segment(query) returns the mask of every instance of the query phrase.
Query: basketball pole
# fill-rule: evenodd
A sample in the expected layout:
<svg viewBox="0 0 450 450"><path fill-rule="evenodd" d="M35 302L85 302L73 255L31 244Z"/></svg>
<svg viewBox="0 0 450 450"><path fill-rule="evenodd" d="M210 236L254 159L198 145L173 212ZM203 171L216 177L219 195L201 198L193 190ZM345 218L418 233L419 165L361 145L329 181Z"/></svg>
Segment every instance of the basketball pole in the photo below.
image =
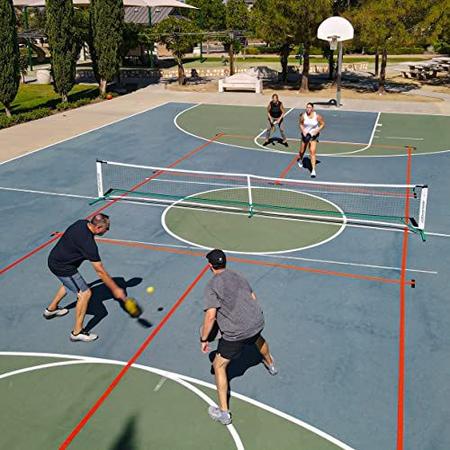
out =
<svg viewBox="0 0 450 450"><path fill-rule="evenodd" d="M337 107L341 107L341 89L342 69L343 49L343 45L342 41L338 41L338 63L336 83L336 101Z"/></svg>

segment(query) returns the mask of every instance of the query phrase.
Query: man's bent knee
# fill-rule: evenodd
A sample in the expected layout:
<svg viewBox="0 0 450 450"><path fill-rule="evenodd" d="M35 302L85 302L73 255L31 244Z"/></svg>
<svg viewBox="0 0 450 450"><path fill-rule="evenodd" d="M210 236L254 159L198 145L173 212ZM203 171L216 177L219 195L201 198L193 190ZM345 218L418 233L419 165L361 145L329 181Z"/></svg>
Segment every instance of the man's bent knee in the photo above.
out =
<svg viewBox="0 0 450 450"><path fill-rule="evenodd" d="M90 299L92 295L92 290L90 289L86 289L88 290L78 292L78 297L79 299L88 300Z"/></svg>

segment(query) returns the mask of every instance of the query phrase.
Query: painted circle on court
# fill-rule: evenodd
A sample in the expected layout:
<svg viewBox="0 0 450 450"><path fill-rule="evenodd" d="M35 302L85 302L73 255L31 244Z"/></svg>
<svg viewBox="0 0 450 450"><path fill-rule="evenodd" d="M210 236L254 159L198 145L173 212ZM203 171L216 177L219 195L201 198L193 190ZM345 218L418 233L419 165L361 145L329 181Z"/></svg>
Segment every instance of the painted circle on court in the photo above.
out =
<svg viewBox="0 0 450 450"><path fill-rule="evenodd" d="M254 214L250 219L247 212L248 200L248 190L244 187L233 187L206 191L194 194L177 201L164 210L161 220L163 228L173 237L190 245L206 249L217 248L236 253L255 254L269 254L290 252L309 248L323 244L337 237L345 229L346 219L345 214L336 204L318 196L289 189L252 187ZM337 222L324 221L317 218L322 214L340 220ZM280 210L286 211L281 216Z"/></svg>

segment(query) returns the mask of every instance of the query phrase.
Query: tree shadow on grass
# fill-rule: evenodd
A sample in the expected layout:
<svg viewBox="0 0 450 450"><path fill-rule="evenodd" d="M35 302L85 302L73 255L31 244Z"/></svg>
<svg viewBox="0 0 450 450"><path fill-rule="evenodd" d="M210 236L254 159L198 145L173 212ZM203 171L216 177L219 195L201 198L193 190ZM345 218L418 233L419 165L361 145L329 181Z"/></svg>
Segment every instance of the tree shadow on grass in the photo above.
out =
<svg viewBox="0 0 450 450"><path fill-rule="evenodd" d="M44 108L56 109L56 106L61 102L61 98L54 98L46 101L42 103L36 104L32 106L27 107L20 104L14 105L11 111L15 114L24 113L30 112L37 109ZM68 102L75 102L82 99L96 99L99 95L99 91L97 87L92 87L92 88L85 90L72 93L68 95Z"/></svg>
<svg viewBox="0 0 450 450"><path fill-rule="evenodd" d="M93 316L89 321L84 328L88 331L92 330L96 326L109 314L104 303L110 300L116 301L113 297L111 292L101 280L97 280L88 284L92 291L92 295L87 310L87 315ZM125 290L128 288L136 286L142 282L142 278L137 277L126 280L122 277L113 277L113 279L118 286ZM151 323L143 319L139 319L139 324L147 328L151 327ZM67 306L68 309L73 309L76 305L76 301ZM120 306L122 306L122 302L120 302Z"/></svg>

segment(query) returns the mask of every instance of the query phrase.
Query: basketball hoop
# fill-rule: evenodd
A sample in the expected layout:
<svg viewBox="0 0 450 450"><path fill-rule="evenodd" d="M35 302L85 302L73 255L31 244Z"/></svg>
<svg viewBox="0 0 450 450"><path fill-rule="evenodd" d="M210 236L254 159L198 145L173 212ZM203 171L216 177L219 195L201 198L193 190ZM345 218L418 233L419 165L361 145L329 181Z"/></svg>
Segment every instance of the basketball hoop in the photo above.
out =
<svg viewBox="0 0 450 450"><path fill-rule="evenodd" d="M338 42L338 36L331 36L327 39L329 39L330 50L334 51L337 50Z"/></svg>
<svg viewBox="0 0 450 450"><path fill-rule="evenodd" d="M343 52L343 42L354 38L354 30L352 24L345 18L337 16L327 18L320 24L317 30L317 38L329 42L330 50L333 51L339 49L338 54L338 60L336 82L336 106L341 107L341 81Z"/></svg>

